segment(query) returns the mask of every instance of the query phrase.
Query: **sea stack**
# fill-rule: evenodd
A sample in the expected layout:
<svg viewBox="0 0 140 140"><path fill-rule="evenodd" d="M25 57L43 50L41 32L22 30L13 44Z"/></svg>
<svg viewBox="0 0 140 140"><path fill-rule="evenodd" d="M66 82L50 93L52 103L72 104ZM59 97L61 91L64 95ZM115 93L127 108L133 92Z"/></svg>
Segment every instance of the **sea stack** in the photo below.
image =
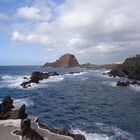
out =
<svg viewBox="0 0 140 140"><path fill-rule="evenodd" d="M66 54L62 55L59 59L54 62L50 63L47 63L43 66L46 67L75 67L79 66L79 65L78 61L74 55L70 54Z"/></svg>

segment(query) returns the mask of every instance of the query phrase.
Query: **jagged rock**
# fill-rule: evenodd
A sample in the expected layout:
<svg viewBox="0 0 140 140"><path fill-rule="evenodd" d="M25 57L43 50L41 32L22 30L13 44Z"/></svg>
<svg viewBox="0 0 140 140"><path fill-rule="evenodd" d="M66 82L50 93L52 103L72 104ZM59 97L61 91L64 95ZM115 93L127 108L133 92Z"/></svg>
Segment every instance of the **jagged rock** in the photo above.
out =
<svg viewBox="0 0 140 140"><path fill-rule="evenodd" d="M119 69L114 69L109 72L108 73L108 74L111 78L113 76L114 77L118 76L119 77L125 77L126 75L123 70Z"/></svg>
<svg viewBox="0 0 140 140"><path fill-rule="evenodd" d="M75 67L79 66L79 65L78 61L74 55L70 54L64 54L66 55L62 55L59 59L52 63L47 63L43 66L46 67Z"/></svg>
<svg viewBox="0 0 140 140"><path fill-rule="evenodd" d="M118 81L116 85L122 87L126 87L130 85L130 82L128 81Z"/></svg>
<svg viewBox="0 0 140 140"><path fill-rule="evenodd" d="M1 104L0 105L0 114L2 115L8 113L10 111L14 108L13 103L13 101L10 96L6 96L3 100Z"/></svg>
<svg viewBox="0 0 140 140"><path fill-rule="evenodd" d="M36 71L38 72L33 72L29 80L29 81L24 82L20 84L21 87L26 88L31 87L31 83L33 83L38 84L40 80L47 79L51 76L58 76L59 74L55 72L50 72L46 73L40 72Z"/></svg>

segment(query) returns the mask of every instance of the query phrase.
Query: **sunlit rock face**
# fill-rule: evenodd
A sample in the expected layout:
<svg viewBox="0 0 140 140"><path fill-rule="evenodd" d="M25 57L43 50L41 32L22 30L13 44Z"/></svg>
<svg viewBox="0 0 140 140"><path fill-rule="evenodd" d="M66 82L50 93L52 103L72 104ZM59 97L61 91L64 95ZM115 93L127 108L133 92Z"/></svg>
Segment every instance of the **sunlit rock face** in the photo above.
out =
<svg viewBox="0 0 140 140"><path fill-rule="evenodd" d="M63 55L59 58L59 59L52 63L47 63L43 66L48 67L75 67L79 66L79 65L78 61L74 55L70 54L65 54Z"/></svg>

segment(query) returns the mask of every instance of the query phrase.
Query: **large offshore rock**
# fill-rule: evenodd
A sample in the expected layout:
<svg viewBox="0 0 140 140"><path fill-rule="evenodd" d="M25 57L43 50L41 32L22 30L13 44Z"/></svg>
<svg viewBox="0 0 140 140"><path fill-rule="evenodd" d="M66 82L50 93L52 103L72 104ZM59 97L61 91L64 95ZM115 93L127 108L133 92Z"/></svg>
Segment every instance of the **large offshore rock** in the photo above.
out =
<svg viewBox="0 0 140 140"><path fill-rule="evenodd" d="M63 55L59 58L59 59L52 63L47 63L43 66L46 67L75 67L79 66L79 65L78 61L74 55L70 54L65 54Z"/></svg>
<svg viewBox="0 0 140 140"><path fill-rule="evenodd" d="M33 72L31 75L30 79L27 81L20 84L20 86L24 88L28 88L31 87L32 82L33 83L38 84L40 80L47 79L51 76L58 76L59 74L55 72L49 72L45 73L36 71L37 72Z"/></svg>

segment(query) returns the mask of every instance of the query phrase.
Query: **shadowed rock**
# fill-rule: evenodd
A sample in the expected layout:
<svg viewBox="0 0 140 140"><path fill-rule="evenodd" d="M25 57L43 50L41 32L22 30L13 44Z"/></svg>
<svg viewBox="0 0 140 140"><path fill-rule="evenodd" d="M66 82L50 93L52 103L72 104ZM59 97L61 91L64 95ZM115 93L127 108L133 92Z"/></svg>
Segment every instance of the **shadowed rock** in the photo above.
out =
<svg viewBox="0 0 140 140"><path fill-rule="evenodd" d="M26 88L31 87L31 83L33 83L38 84L40 80L47 79L51 76L58 76L59 74L55 72L50 72L46 73L40 72L33 72L29 80L29 81L24 82L20 84L21 87Z"/></svg>
<svg viewBox="0 0 140 140"><path fill-rule="evenodd" d="M33 129L31 127L31 120L30 119L26 119L22 121L21 126L21 130L16 130L15 129L14 134L19 135L23 136L21 137L26 137L26 139L31 140L44 140L44 138L40 135Z"/></svg>
<svg viewBox="0 0 140 140"><path fill-rule="evenodd" d="M0 114L2 115L8 113L10 111L14 108L13 103L13 101L10 96L6 96L3 100L1 104L0 105Z"/></svg>

